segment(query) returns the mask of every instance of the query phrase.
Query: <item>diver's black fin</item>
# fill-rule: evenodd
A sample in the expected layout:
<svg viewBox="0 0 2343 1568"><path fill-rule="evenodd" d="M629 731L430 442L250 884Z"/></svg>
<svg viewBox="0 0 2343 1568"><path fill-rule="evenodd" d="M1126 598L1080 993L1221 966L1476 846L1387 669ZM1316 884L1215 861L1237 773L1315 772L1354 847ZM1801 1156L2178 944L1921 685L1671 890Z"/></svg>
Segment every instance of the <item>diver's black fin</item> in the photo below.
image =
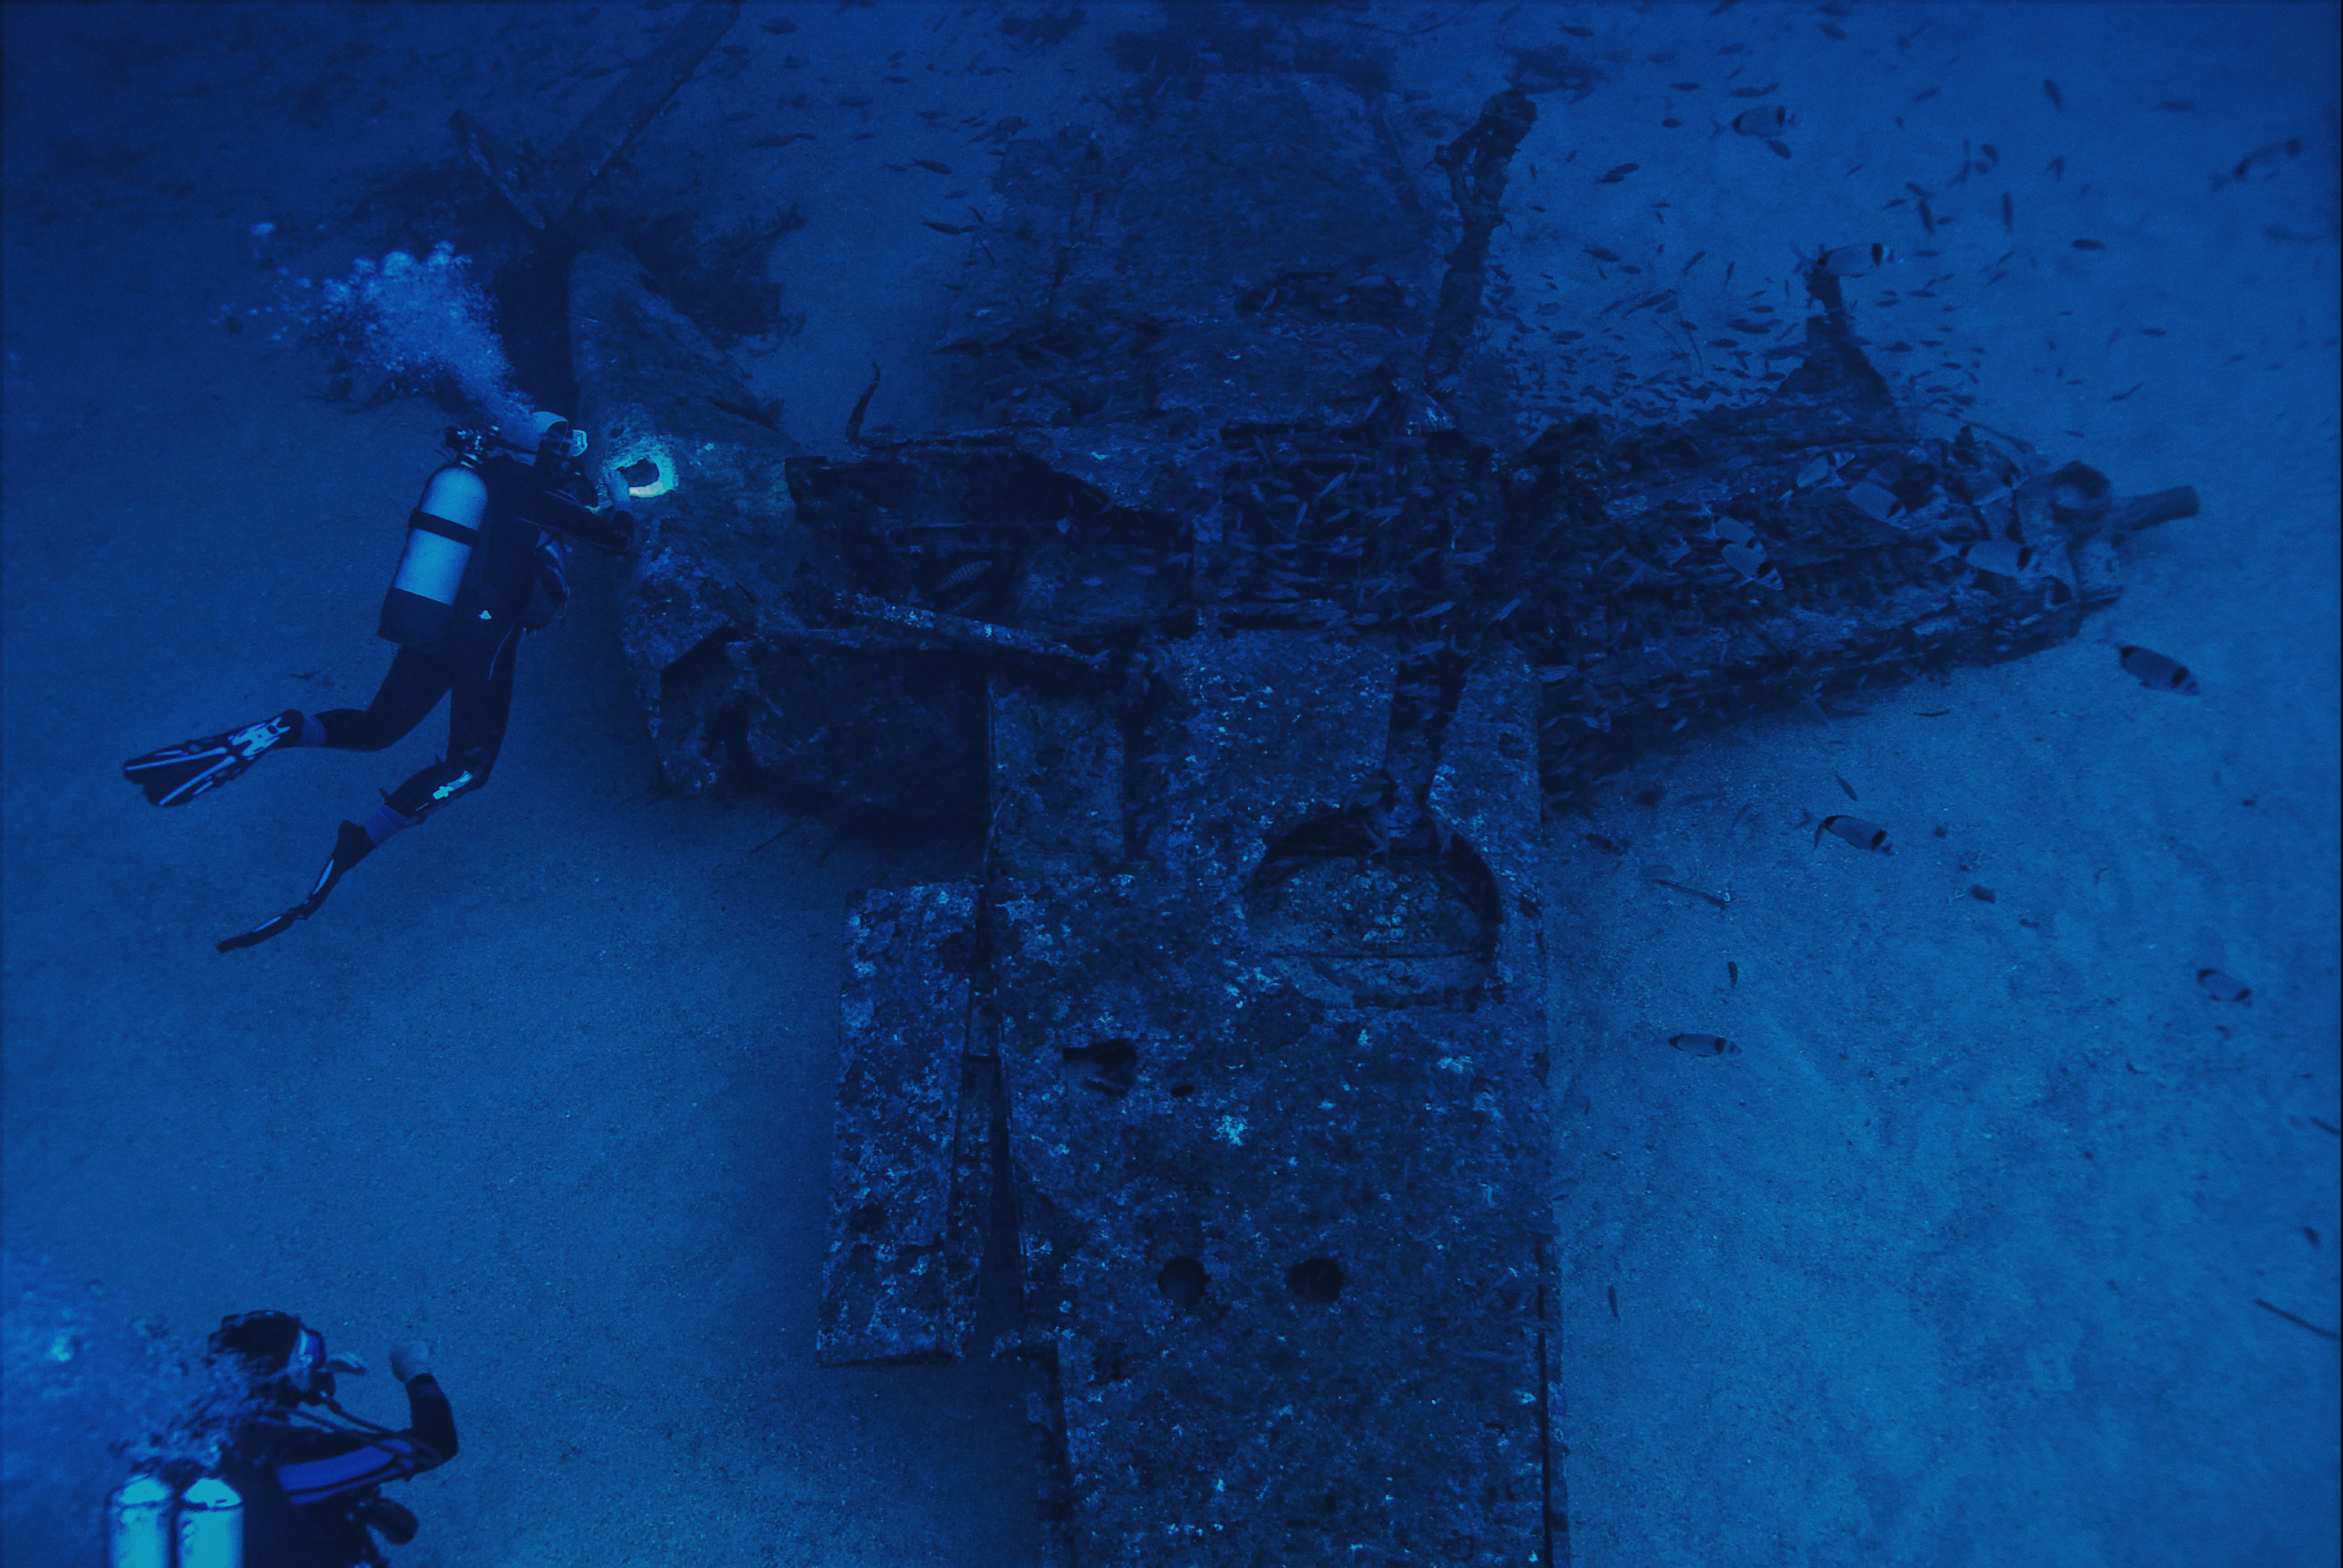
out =
<svg viewBox="0 0 2343 1568"><path fill-rule="evenodd" d="M297 920L305 920L314 914L344 874L370 853L376 845L363 826L345 819L339 826L336 846L307 897L301 903L248 930L218 941L216 950L223 953L256 946L290 929Z"/></svg>
<svg viewBox="0 0 2343 1568"><path fill-rule="evenodd" d="M183 805L237 778L263 756L297 737L304 724L301 710L292 709L235 731L186 741L136 758L122 766L126 779L140 788L151 803L160 806Z"/></svg>

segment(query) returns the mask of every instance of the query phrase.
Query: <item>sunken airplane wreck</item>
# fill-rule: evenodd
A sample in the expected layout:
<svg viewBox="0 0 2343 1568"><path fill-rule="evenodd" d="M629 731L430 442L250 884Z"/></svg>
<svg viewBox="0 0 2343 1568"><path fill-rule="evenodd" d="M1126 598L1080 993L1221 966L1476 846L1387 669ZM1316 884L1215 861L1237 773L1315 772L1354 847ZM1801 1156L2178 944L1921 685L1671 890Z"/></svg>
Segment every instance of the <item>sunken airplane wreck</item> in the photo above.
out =
<svg viewBox="0 0 2343 1568"><path fill-rule="evenodd" d="M1562 1475L1538 864L1541 813L1648 750L1748 715L2055 645L2117 596L2117 549L2127 533L2197 510L2192 491L2122 499L2099 473L1975 429L1924 439L1864 356L1833 268L1813 268L1804 362L1762 399L1657 429L1556 422L1525 441L1504 351L1474 345L1488 245L1533 100L1507 90L1436 157L1438 188L1406 167L1379 95L1299 74L1196 75L1137 90L1119 121L1011 142L942 351L962 427L833 461L797 454L708 340L614 242L586 244L569 273L578 413L648 502L624 636L664 770L679 788L759 787L833 812L932 819L960 811L985 845L979 876L868 893L848 920L834 1199L818 1352L829 1363L1021 1357L1042 1442L1037 1482L1053 1562L1072 1564L1553 1563L1570 1554ZM1023 1328L995 1345L970 1344L992 1190L1014 1193Z"/></svg>

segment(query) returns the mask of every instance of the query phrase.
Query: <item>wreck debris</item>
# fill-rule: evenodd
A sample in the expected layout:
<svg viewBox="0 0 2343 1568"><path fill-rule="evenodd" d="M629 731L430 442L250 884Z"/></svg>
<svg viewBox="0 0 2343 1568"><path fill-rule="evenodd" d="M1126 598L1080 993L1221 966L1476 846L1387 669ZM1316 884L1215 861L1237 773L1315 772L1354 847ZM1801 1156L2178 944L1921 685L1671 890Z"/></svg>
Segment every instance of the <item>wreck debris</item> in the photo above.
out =
<svg viewBox="0 0 2343 1568"><path fill-rule="evenodd" d="M985 898L984 1028L996 1034L1011 1137L1036 1392L1065 1464L1057 1536L1068 1562L1115 1562L1138 1540L1242 1540L1259 1559L1299 1564L1355 1561L1353 1546L1457 1563L1517 1562L1548 1548L1549 1263L1535 1212L1544 1147L1534 781L1504 753L1529 745L1531 682L1519 661L1492 663L1463 699L1424 808L1434 832L1379 849L1352 802L1377 799L1399 660L1394 648L1285 631L1186 643L1169 648L1136 738L1161 756L1143 800L1121 796L1114 747L1083 739L1096 711L996 687L996 727L1028 737L995 779L1002 797L1061 784L1066 759L1087 757L1086 811L1009 814L1041 841L999 835ZM1125 826L1085 854L1077 842L1101 817Z"/></svg>
<svg viewBox="0 0 2343 1568"><path fill-rule="evenodd" d="M1491 97L1473 126L1437 154L1436 160L1447 176L1452 196L1462 222L1463 236L1447 256L1448 266L1425 353L1427 375L1435 383L1454 373L1479 310L1490 239L1503 217L1503 200L1513 156L1536 119L1536 106L1526 92L1515 86Z"/></svg>
<svg viewBox="0 0 2343 1568"><path fill-rule="evenodd" d="M961 1354L971 1329L990 1174L988 1085L965 1082L974 911L970 889L949 885L869 892L849 915L849 954L841 996L841 1056L830 1239L825 1271L816 1354L824 1363L950 1361Z"/></svg>
<svg viewBox="0 0 2343 1568"><path fill-rule="evenodd" d="M625 633L664 769L685 789L747 785L906 819L953 807L983 840L980 875L869 895L850 917L823 1360L920 1361L962 1354L994 1182L1014 1191L1024 1326L1001 1347L1029 1368L1054 1562L1172 1562L1199 1541L1234 1541L1264 1563L1553 1562L1567 1551L1543 1170L1548 1131L1537 858L1541 812L1657 747L1751 715L2054 645L2117 596L2121 538L2197 508L2193 491L2121 500L2105 477L1978 427L1924 433L1863 354L1834 265L1813 264L1799 367L1757 400L1642 429L1584 415L1526 419L1504 350L1473 332L1509 163L1534 116L1523 91L1501 92L1439 156L1456 206L1445 250L1380 98L1313 75L1182 72L1174 63L1111 125L1010 139L945 341L947 429L919 440L863 440L858 404L844 462L797 453L773 423L742 419L720 355L607 246L581 253L571 288L583 417L624 453L658 444L677 487L651 512ZM1967 569L2005 545L2034 552L2017 577ZM1822 829L1881 849L1884 830L1837 816ZM1680 1035L1676 1049L1734 1055L1723 1037ZM1195 159L1233 172L1199 188Z"/></svg>
<svg viewBox="0 0 2343 1568"><path fill-rule="evenodd" d="M562 225L584 190L652 118L726 32L738 11L738 0L690 5L659 45L628 73L551 155L539 161L518 158L461 110L451 116L451 126L468 156L533 229L544 230Z"/></svg>

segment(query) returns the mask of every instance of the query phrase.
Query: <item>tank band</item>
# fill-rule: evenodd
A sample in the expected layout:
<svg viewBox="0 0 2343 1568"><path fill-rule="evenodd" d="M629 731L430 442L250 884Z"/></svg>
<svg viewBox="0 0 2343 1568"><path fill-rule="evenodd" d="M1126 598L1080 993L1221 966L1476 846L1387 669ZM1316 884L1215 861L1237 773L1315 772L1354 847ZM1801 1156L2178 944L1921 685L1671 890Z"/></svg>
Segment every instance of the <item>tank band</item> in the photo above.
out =
<svg viewBox="0 0 2343 1568"><path fill-rule="evenodd" d="M479 535L478 528L466 527L417 509L411 512L408 521L409 528L435 534L467 547L477 544Z"/></svg>

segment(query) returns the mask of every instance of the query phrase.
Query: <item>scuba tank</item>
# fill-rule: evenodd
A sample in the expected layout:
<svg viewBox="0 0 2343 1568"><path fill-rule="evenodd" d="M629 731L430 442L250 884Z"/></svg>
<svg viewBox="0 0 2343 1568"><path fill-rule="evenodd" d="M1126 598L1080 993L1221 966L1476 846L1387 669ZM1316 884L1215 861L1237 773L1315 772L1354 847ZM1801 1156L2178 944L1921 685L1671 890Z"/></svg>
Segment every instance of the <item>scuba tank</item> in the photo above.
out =
<svg viewBox="0 0 2343 1568"><path fill-rule="evenodd" d="M151 1473L140 1473L116 1490L106 1503L107 1568L172 1568L172 1539L176 1495L169 1484Z"/></svg>
<svg viewBox="0 0 2343 1568"><path fill-rule="evenodd" d="M454 624L454 602L473 553L488 503L488 487L478 469L494 437L493 430L450 429L447 439L458 457L430 476L422 497L410 517L405 549L381 611L377 635L402 647L425 647L443 640Z"/></svg>
<svg viewBox="0 0 2343 1568"><path fill-rule="evenodd" d="M232 1486L215 1475L193 1482L180 1495L177 1525L177 1553L176 1568L242 1568L244 1536L243 1501Z"/></svg>
<svg viewBox="0 0 2343 1568"><path fill-rule="evenodd" d="M142 1473L123 1485L108 1499L106 1519L108 1568L242 1568L244 1536L243 1501L232 1485L217 1476L202 1477L176 1494L170 1484L152 1473Z"/></svg>

